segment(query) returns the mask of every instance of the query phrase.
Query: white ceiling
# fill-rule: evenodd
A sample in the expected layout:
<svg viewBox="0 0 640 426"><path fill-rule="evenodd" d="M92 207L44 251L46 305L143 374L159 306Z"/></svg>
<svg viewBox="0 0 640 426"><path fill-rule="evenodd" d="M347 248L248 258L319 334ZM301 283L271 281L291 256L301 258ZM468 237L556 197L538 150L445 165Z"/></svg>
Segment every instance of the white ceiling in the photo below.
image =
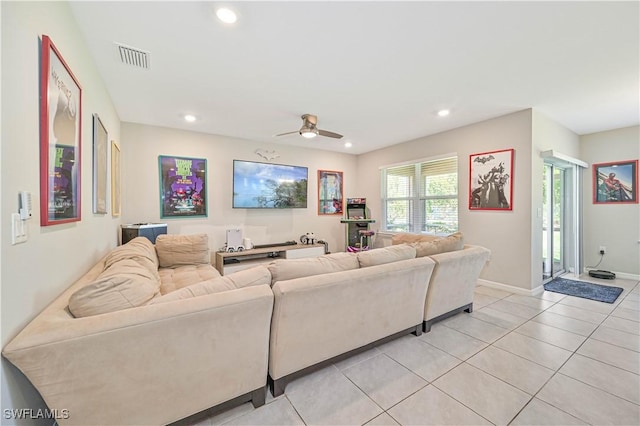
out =
<svg viewBox="0 0 640 426"><path fill-rule="evenodd" d="M226 2L91 2L71 2L71 6L122 121L185 129L264 142L308 146L357 154L532 107L580 135L640 124L640 2ZM308 140L296 134L277 138L273 135L299 129L303 112L318 115L318 128L344 134L342 141L321 137ZM151 68L145 71L120 63L114 41L151 52ZM240 15L234 26L218 22L213 10L220 5L228 5ZM198 116L198 122L186 123L182 117L186 112ZM435 114L441 108L451 109L451 115L442 119ZM353 148L344 149L344 141L352 142Z"/></svg>

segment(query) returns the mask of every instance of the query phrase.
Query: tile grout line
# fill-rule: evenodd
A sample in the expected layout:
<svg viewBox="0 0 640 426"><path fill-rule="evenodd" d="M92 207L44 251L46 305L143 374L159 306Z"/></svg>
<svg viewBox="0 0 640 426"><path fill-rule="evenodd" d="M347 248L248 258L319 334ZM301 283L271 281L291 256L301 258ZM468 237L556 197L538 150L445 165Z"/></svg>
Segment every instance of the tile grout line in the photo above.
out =
<svg viewBox="0 0 640 426"><path fill-rule="evenodd" d="M585 336L554 326L538 322L533 320L541 314L560 303L564 298L554 302L547 308L513 328L506 328L474 316L473 318L496 327L506 330L507 332L503 335L489 343L458 329L442 324L446 328L478 341L487 345L463 359L453 355L447 351L419 338L420 337L416 336L417 341L432 347L460 361L460 362L437 377L430 381L426 379L411 369L382 351L375 347L379 352L371 357L355 363L352 367L377 356L383 355L426 382L423 386L408 395L387 409L383 408L375 401L361 388L354 382L339 368L333 363L334 367L351 383L378 407L383 411L367 421L368 423L383 414L387 414L392 419L399 423L388 411L405 401L409 398L431 385L436 389L448 396L482 418L492 423L480 414L435 385L434 382L462 364L464 364L488 375L513 388L518 390L531 397L507 424L512 423L520 414L537 396L548 383L558 374L576 381L594 389L601 391L623 401L640 407L640 405L623 397L621 397L610 392L562 373L560 371L569 361L576 354L611 367L633 374L638 374L589 356L578 353L580 349L588 340L592 339L599 342L634 352L638 352L621 346L594 338L593 334L601 327L632 335L635 335L626 331L604 325L605 321L610 318L623 318L614 316L613 313L619 306L631 294L633 290L640 287L640 281L627 293L611 312L605 314L582 307L565 304L562 305L577 309L604 315L604 319L599 324L591 323L597 327L586 336ZM533 395L494 375L468 363L468 360L477 355L488 347L492 347L506 352L517 357L553 371L553 373L537 391ZM508 335L514 332L540 342L571 352L569 356L557 369L553 369L496 346L494 344ZM585 338L574 350L567 349L539 339L523 334L517 330L526 324L531 321L569 333L578 336ZM293 409L304 425L308 424L302 417L298 410L285 392L284 397ZM547 401L539 400L552 406L562 412L572 417L587 422L580 417L567 412L561 408L557 407ZM497 301L504 300L515 293L503 297L480 308L488 307ZM590 322L567 316L560 314L555 314L561 316L586 323ZM231 423L249 413L245 413L234 418L227 420ZM507 300L511 303L534 308L528 305ZM497 310L500 312L514 316L508 312ZM270 403L277 401L277 399L273 399ZM492 298L496 296L484 295Z"/></svg>
<svg viewBox="0 0 640 426"><path fill-rule="evenodd" d="M370 397L368 393L352 380L341 370L339 370L341 374L355 386L369 399L381 409L383 413L380 413L368 420L363 425L372 420L376 418L382 414L388 412L383 407ZM380 354L375 356L384 356L394 362L398 364L427 383L411 394L389 408L391 408L396 405L403 401L412 395L423 389L430 383L417 374L412 370L400 363L394 359L386 355L384 352L380 351ZM353 366L360 364L359 362Z"/></svg>
<svg viewBox="0 0 640 426"><path fill-rule="evenodd" d="M542 389L558 374L565 376L584 384L590 387L604 392L622 400L627 401L627 400L597 387L581 381L570 376L568 376L559 372L573 356L577 354L579 356L578 351L597 330L600 326L599 324L572 353L563 363L540 388L533 396L529 402L523 406L521 410L513 417L509 423L510 424L534 398L536 398ZM561 408L554 405L547 401L540 400L563 412L588 424L589 422L581 417L572 414L567 412ZM608 313L605 320L611 315ZM603 363L607 365L609 364Z"/></svg>
<svg viewBox="0 0 640 426"><path fill-rule="evenodd" d="M548 369L553 371L553 373L538 390L535 394L533 394L529 400L515 415L509 422L510 423L525 409L538 394L551 380L556 374L560 374L573 379L591 387L609 394L611 393L604 390L594 386L590 385L579 380L563 374L558 372L577 352L592 335L602 324L610 315L611 313L605 314L605 318L598 324L596 324L596 328L587 336L585 338L576 349L572 351L565 348L562 348L544 341L537 339L533 337L524 335L520 333L519 334L539 341L561 349L566 350L571 353L563 363L556 369L550 369L550 368L540 364L539 363L520 356L509 351L505 351L525 360L529 361ZM516 330L528 322L531 321L538 316L552 307L558 304L564 298L555 302L547 308L543 310L537 314L533 317L527 320L519 326L509 331L504 335L492 342L488 344L488 346L482 349L466 359L462 362L485 373L516 389L517 389L528 395L531 395L521 389L506 381L498 377L497 377L490 373L476 367L468 363L467 360L468 360L490 346L498 349L505 350L494 345L494 343L503 338L509 334L513 332L517 332ZM580 420L587 421L579 417L573 415L559 408L554 406L555 408L571 416ZM467 334L460 330L454 329L451 327L447 327L466 335L476 339L478 338ZM569 306L578 309L582 309L586 310L590 312L595 312L588 309L580 307L574 307L570 305L564 305ZM612 395L625 401L632 402L620 397L616 395L611 394ZM455 400L462 404L462 402L457 400L452 395L447 394ZM554 328L571 333L570 331L561 329L555 326ZM483 322L496 326L498 325L491 323L487 321ZM506 296L498 300L504 300L510 296ZM483 307L489 306L497 301L484 306ZM443 392L445 391L433 385L438 389ZM482 321L484 321L480 318L474 318ZM576 318L567 317L573 319L577 320ZM512 303L518 303L516 302L509 302ZM584 336L579 335L583 338ZM586 320L582 322L587 322ZM571 334L576 334L575 332ZM622 369L620 370L627 371ZM544 401L542 402L549 403ZM504 312L508 314L510 313ZM443 324L445 326L447 325ZM525 306L527 305L522 305ZM561 314L556 314L559 315ZM581 321L583 320L578 320ZM505 327L500 327L503 328ZM488 342L483 342L486 343ZM602 363L605 364L607 363Z"/></svg>

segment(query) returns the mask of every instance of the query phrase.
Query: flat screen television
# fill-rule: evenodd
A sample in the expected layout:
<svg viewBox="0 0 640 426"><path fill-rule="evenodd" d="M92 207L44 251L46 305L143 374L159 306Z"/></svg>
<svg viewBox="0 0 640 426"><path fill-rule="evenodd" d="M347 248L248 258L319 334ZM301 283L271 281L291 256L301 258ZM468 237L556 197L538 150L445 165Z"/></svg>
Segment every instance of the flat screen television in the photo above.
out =
<svg viewBox="0 0 640 426"><path fill-rule="evenodd" d="M307 167L255 162L250 161L234 160L233 167L233 208L279 209L288 208L307 208L308 171Z"/></svg>

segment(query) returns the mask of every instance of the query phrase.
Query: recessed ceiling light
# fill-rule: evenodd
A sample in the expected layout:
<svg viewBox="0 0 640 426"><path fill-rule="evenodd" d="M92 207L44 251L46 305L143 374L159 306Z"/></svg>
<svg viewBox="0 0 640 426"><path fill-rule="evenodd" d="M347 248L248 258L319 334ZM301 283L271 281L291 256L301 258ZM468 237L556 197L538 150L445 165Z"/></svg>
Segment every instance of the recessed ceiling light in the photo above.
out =
<svg viewBox="0 0 640 426"><path fill-rule="evenodd" d="M344 146L346 147L344 148L348 148L352 147L352 143L350 142L345 142Z"/></svg>
<svg viewBox="0 0 640 426"><path fill-rule="evenodd" d="M216 16L223 22L228 24L232 24L236 22L237 21L237 17L236 13L231 10L227 8L221 8L216 11Z"/></svg>
<svg viewBox="0 0 640 426"><path fill-rule="evenodd" d="M185 121L190 122L194 122L196 121L196 117L195 116L190 114L185 114L184 117Z"/></svg>
<svg viewBox="0 0 640 426"><path fill-rule="evenodd" d="M438 116L443 117L445 117L449 115L450 114L450 110L446 109L442 109L437 112Z"/></svg>

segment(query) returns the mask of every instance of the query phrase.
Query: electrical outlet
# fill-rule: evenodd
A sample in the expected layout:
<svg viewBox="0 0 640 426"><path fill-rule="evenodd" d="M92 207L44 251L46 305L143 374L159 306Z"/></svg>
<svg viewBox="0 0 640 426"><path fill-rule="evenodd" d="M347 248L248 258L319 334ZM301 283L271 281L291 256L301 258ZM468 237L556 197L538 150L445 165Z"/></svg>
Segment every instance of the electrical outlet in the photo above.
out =
<svg viewBox="0 0 640 426"><path fill-rule="evenodd" d="M600 254L604 255L606 252L606 247L604 246L600 246L599 251Z"/></svg>

